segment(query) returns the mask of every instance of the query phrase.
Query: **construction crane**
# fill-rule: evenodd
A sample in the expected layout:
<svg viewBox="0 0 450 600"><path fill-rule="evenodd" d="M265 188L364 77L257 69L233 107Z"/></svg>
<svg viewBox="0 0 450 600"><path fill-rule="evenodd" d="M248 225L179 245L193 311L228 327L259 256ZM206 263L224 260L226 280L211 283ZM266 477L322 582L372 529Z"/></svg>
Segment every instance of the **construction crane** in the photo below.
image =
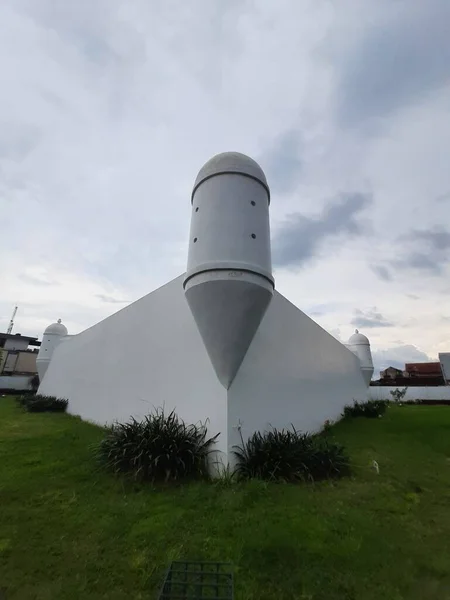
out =
<svg viewBox="0 0 450 600"><path fill-rule="evenodd" d="M18 306L15 306L7 331L7 334L11 334L14 324L14 319L18 309Z"/></svg>

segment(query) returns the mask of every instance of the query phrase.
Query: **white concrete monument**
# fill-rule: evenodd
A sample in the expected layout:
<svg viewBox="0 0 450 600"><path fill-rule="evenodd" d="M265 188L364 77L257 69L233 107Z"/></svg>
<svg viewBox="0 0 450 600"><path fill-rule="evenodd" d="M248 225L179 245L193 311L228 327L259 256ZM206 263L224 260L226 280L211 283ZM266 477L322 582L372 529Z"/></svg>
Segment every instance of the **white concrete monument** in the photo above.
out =
<svg viewBox="0 0 450 600"><path fill-rule="evenodd" d="M69 398L69 411L86 419L102 424L142 417L156 407L172 408L187 422L207 421L210 434L220 433L217 443L224 464L233 459L232 447L258 430L294 425L302 431L316 431L328 420L338 418L345 404L368 397L358 357L275 290L272 276L269 219L270 192L264 173L257 163L245 155L229 152L215 156L201 168L192 191L192 213L187 271L167 284L56 347L38 392Z"/></svg>

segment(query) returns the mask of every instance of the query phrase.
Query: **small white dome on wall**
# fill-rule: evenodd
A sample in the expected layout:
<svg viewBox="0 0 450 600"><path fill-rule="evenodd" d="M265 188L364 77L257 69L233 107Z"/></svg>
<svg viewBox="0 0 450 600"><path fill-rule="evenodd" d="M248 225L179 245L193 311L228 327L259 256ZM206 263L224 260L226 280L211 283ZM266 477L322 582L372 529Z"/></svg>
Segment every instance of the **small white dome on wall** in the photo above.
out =
<svg viewBox="0 0 450 600"><path fill-rule="evenodd" d="M355 329L355 333L349 338L348 344L351 345L366 344L370 344L369 339L364 335L360 333L358 329Z"/></svg>
<svg viewBox="0 0 450 600"><path fill-rule="evenodd" d="M54 351L62 339L64 339L68 332L67 328L61 323L61 318L57 322L50 325L45 329L36 361L37 370L41 381L42 382L51 360Z"/></svg>
<svg viewBox="0 0 450 600"><path fill-rule="evenodd" d="M361 369L366 385L369 386L374 370L369 340L366 336L362 334L356 329L354 334L349 339L347 346L358 358L361 365Z"/></svg>
<svg viewBox="0 0 450 600"><path fill-rule="evenodd" d="M50 325L45 329L44 334L44 335L49 334L51 334L63 336L67 335L68 331L66 327L62 324L61 319L60 320L59 318L57 322Z"/></svg>

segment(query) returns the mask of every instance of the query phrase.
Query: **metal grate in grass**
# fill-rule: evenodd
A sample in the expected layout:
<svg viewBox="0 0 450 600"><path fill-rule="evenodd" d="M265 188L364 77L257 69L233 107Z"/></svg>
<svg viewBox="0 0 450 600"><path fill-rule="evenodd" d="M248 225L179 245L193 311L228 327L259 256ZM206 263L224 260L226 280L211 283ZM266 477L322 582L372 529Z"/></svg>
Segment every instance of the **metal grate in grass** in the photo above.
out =
<svg viewBox="0 0 450 600"><path fill-rule="evenodd" d="M173 561L167 571L165 579L158 600L233 600L234 596L232 567L231 563L188 561Z"/></svg>

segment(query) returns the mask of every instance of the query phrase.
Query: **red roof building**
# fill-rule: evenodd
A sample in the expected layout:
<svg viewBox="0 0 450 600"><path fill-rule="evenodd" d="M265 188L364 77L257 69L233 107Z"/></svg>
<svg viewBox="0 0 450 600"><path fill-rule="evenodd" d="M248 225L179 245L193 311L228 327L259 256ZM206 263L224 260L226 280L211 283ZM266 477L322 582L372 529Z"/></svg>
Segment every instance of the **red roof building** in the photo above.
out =
<svg viewBox="0 0 450 600"><path fill-rule="evenodd" d="M405 376L410 377L442 377L442 372L440 362L427 362L423 363L405 363Z"/></svg>

